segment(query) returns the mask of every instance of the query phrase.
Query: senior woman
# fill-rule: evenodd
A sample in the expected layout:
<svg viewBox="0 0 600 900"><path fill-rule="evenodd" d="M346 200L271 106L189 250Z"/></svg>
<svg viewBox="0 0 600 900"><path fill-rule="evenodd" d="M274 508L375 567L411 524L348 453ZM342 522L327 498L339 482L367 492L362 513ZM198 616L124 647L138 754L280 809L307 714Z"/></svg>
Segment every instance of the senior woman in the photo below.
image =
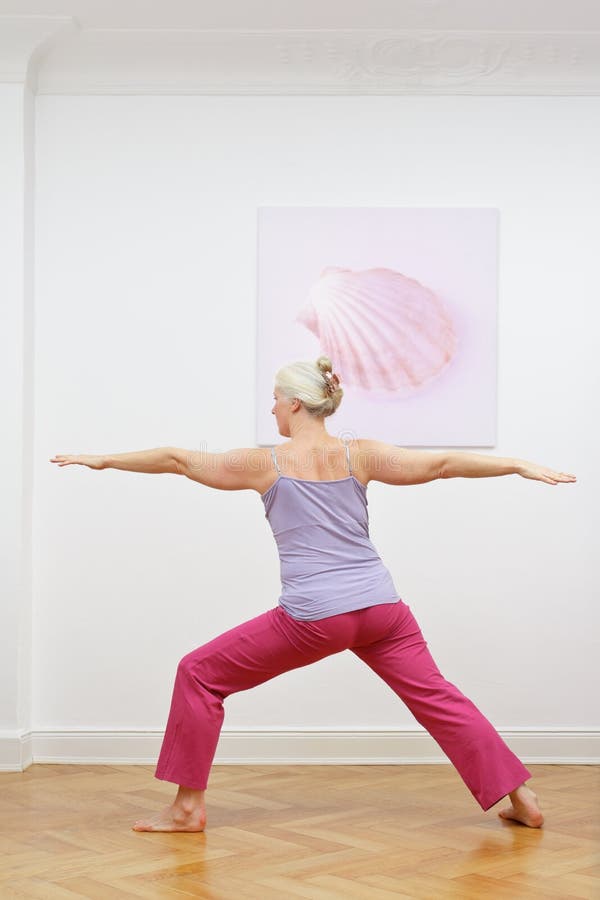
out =
<svg viewBox="0 0 600 900"><path fill-rule="evenodd" d="M479 477L515 474L553 484L576 481L575 476L522 460L461 452L414 451L370 439L339 440L328 433L324 421L337 410L344 392L327 356L321 356L314 362L297 362L281 368L275 376L273 409L279 433L290 440L273 448L246 448L220 453L197 452L170 447L110 455L58 455L49 460L59 465L80 464L96 469L113 468L136 472L180 474L209 487L224 490L254 490L259 493L279 550L282 592L275 607L221 634L183 657L178 664L167 724L154 777L179 785L174 801L157 814L137 821L132 827L138 831L204 831L206 824L205 792L224 717L223 700L232 693L249 689L279 675L349 648L390 686L440 746L484 811L507 795L511 801L498 815L537 828L544 822L534 792L524 783L532 776L476 706L440 673L409 606L400 597L391 576L369 537L367 486L371 480L393 485L412 485L450 477Z"/></svg>

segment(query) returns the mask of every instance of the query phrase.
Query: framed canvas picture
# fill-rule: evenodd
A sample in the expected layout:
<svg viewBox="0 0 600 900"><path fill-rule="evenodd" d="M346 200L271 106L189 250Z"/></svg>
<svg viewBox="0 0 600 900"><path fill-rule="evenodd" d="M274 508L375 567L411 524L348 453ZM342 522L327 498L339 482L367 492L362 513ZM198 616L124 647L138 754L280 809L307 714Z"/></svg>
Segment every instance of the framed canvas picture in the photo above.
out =
<svg viewBox="0 0 600 900"><path fill-rule="evenodd" d="M258 264L256 420L257 445L270 445L282 442L271 413L274 378L278 367L299 360L316 360L321 353L329 356L345 392L340 407L326 424L330 433L339 437L370 437L402 446L489 447L496 443L497 347L498 209L489 208L266 207L258 208Z"/></svg>

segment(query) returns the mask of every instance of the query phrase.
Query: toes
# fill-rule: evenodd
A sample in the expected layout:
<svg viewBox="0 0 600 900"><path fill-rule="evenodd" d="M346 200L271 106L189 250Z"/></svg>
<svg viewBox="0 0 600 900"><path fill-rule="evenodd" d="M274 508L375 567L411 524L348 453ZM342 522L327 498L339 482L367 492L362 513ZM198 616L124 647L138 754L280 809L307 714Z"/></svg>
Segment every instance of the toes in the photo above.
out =
<svg viewBox="0 0 600 900"><path fill-rule="evenodd" d="M507 821L514 820L518 821L515 811L511 808L499 810L498 815Z"/></svg>

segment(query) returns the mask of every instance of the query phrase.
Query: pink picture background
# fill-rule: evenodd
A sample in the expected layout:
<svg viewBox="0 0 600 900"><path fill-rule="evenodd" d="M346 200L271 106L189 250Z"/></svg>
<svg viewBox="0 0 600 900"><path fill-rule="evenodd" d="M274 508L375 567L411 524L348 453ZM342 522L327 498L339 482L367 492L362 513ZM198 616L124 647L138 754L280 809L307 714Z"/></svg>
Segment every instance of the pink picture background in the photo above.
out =
<svg viewBox="0 0 600 900"><path fill-rule="evenodd" d="M258 446L282 443L271 411L274 374L280 366L299 360L315 360L322 353L328 354L341 378L344 396L337 412L326 421L328 432L339 437L370 437L401 446L428 447L489 447L496 443L498 210L489 208L438 208L264 207L258 208L258 269L256 422Z"/></svg>

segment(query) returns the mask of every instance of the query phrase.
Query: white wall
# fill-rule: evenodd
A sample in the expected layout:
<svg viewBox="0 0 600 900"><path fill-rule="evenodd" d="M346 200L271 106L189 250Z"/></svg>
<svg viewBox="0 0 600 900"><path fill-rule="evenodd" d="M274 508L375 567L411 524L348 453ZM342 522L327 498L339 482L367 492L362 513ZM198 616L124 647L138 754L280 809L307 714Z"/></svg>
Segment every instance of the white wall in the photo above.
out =
<svg viewBox="0 0 600 900"><path fill-rule="evenodd" d="M452 480L402 488L370 483L371 536L418 621L442 672L474 700L498 728L594 727L592 656L597 655L597 458L598 208L600 201L600 97L41 96L36 101L36 249L33 729L163 729L177 663L183 655L222 632L275 606L279 592L277 553L260 498L254 491L220 492L175 476L55 467L47 460L56 453L116 452L170 445L221 449L253 445L257 205L497 206L500 210L498 446L465 450L527 459L578 475L577 483L552 486L514 476ZM225 727L419 727L399 698L352 654L345 652L227 699Z"/></svg>
<svg viewBox="0 0 600 900"><path fill-rule="evenodd" d="M29 732L31 709L32 520L33 372L33 194L34 96L24 83L2 84L0 88L0 114L3 126L0 144L0 407L2 411L2 430L0 446L0 770L20 757L20 743L17 733Z"/></svg>

